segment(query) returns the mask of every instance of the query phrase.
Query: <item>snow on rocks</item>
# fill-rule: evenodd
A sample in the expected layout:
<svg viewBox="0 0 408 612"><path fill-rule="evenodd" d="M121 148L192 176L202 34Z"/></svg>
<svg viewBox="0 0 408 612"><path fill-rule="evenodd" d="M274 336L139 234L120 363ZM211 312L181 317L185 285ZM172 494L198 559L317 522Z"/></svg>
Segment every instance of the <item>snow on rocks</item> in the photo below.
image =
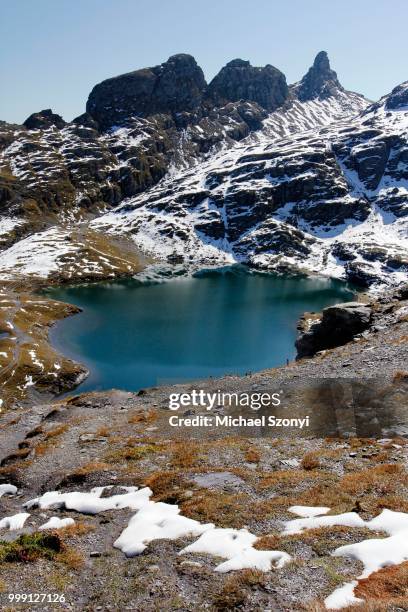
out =
<svg viewBox="0 0 408 612"><path fill-rule="evenodd" d="M194 553L204 553L227 559L227 561L220 564L214 570L223 573L233 570L248 569L257 569L263 571L269 571L275 561L275 567L280 568L292 559L287 553L279 551L263 551L257 550L252 546L258 538L245 529L240 530L224 528L217 528L206 531L197 541L182 549L179 554Z"/></svg>
<svg viewBox="0 0 408 612"><path fill-rule="evenodd" d="M61 519L58 517L53 516L45 523L38 528L39 531L53 529L60 529L75 524L75 520L69 517Z"/></svg>
<svg viewBox="0 0 408 612"><path fill-rule="evenodd" d="M351 512L338 515L322 516L309 516L305 518L291 520L285 523L284 535L293 535L302 533L304 530L325 527L337 526L358 527L363 527L367 525L362 518L356 513Z"/></svg>
<svg viewBox="0 0 408 612"><path fill-rule="evenodd" d="M266 270L293 268L370 285L398 285L408 280L406 257L408 241L406 207L408 176L403 154L407 139L408 109L387 112L350 101L348 112L342 115L340 107L332 115L327 105L340 103L334 98L329 101L296 102L291 109L272 113L265 121L263 128L227 150L212 156L195 167L168 175L154 187L121 203L118 207L92 222L91 226L115 235L128 234L139 248L161 259L175 255L192 265L207 260L220 263L247 263ZM395 143L387 160L378 154L392 138ZM367 122L374 125L371 133L367 128ZM376 160L375 172L371 166L372 158Z"/></svg>
<svg viewBox="0 0 408 612"><path fill-rule="evenodd" d="M39 507L40 509L59 508L70 510L93 515L108 510L129 508L133 510L137 510L141 508L148 502L152 492L149 488L137 489L137 487L122 487L127 493L115 495L108 497L101 497L104 487L98 487L93 489L89 493L81 492L77 492L61 493L58 491L47 492L40 497L33 499L25 503L24 507L28 508Z"/></svg>
<svg viewBox="0 0 408 612"><path fill-rule="evenodd" d="M200 535L208 530L213 530L214 524L201 524L197 521L186 517L180 516L178 506L159 502L149 502L143 507L130 520L128 525L117 540L114 543L114 547L119 548L128 557L132 557L141 553L146 547L149 542L158 539L175 539L188 536L196 536Z"/></svg>
<svg viewBox="0 0 408 612"><path fill-rule="evenodd" d="M301 517L306 518L314 517L326 514L330 511L330 507L321 507L299 506L293 506L289 508L288 507L288 511Z"/></svg>
<svg viewBox="0 0 408 612"><path fill-rule="evenodd" d="M0 273L4 279L13 279L16 275L33 276L43 278L47 278L51 273L59 270L59 259L63 256L75 253L77 249L69 240L69 232L63 230L55 227L43 231L32 235L18 242L4 251L0 253Z"/></svg>
<svg viewBox="0 0 408 612"><path fill-rule="evenodd" d="M19 513L12 516L6 517L0 520L0 529L7 529L11 531L16 530L22 529L25 522L30 515L29 513Z"/></svg>
<svg viewBox="0 0 408 612"><path fill-rule="evenodd" d="M0 497L1 497L6 494L13 495L15 495L17 492L17 487L11 484L0 484Z"/></svg>
<svg viewBox="0 0 408 612"><path fill-rule="evenodd" d="M17 226L22 224L22 220L16 219L9 217L4 217L0 218L0 237L6 235L13 230Z"/></svg>
<svg viewBox="0 0 408 612"><path fill-rule="evenodd" d="M346 583L339 587L330 595L324 600L325 606L328 610L335 610L340 609L347 606L356 605L365 602L361 599L354 596L354 588L358 585L358 581L353 581L349 583Z"/></svg>
<svg viewBox="0 0 408 612"><path fill-rule="evenodd" d="M337 548L332 554L337 557L349 557L361 561L364 566L364 571L357 579L364 579L384 567L400 564L408 560L408 514L385 509L376 517L369 521L364 521L360 516L353 512L337 515L319 516L322 510L330 510L326 508L316 508L300 507L300 511L309 513L307 517L286 522L283 533L289 535L300 534L303 530L340 525L351 527L364 527L374 531L383 531L390 536L386 538L375 538ZM327 609L340 609L349 605L358 604L363 600L354 597L354 589L357 584L356 580L341 586L325 599L325 605ZM292 513L295 507L289 509Z"/></svg>
<svg viewBox="0 0 408 612"><path fill-rule="evenodd" d="M226 559L214 568L219 573L245 569L255 569L266 572L274 568L281 568L291 560L291 556L285 552L277 550L257 550L254 546L258 538L246 529L219 528L211 524L205 524L181 515L178 506L150 500L152 492L149 488L123 487L124 493L104 496L113 486L92 488L90 492L67 492L51 491L25 503L24 508L57 508L91 514L111 510L126 509L137 510L113 545L130 558L141 554L150 542L160 539L174 540L184 537L198 537L195 541L184 547L178 554L206 554ZM356 580L343 584L325 599L326 609L338 609L361 601L353 594L358 581L385 567L402 563L408 559L408 514L384 509L381 514L369 521L364 521L356 512L328 515L329 507L291 506L287 511L302 517L284 522L283 535L297 535L308 529L337 526L364 528L387 533L389 537L368 539L360 542L339 547L332 554L337 557L348 557L361 561L365 570ZM21 513L0 520L0 529L21 529L30 514ZM74 519L53 516L38 529L57 529L74 524Z"/></svg>
<svg viewBox="0 0 408 612"><path fill-rule="evenodd" d="M153 492L149 488L121 487L126 493L102 497L103 492L112 487L97 487L88 492L75 492L61 493L57 491L51 491L25 503L24 507L29 509L37 507L41 509L56 508L75 511L87 514L96 514L104 511L128 508L138 511L129 521L127 526L113 545L120 550L128 557L133 557L143 552L151 541L159 539L176 539L189 536L200 536L197 540L180 551L181 554L202 552L226 559L224 563L219 564L214 570L222 573L245 568L251 568L268 571L273 567L280 568L292 558L287 553L279 551L259 551L252 546L259 538L245 529L216 528L212 523L205 524L181 515L178 506L149 500ZM60 519L53 517L39 529L60 528L66 525L70 519Z"/></svg>

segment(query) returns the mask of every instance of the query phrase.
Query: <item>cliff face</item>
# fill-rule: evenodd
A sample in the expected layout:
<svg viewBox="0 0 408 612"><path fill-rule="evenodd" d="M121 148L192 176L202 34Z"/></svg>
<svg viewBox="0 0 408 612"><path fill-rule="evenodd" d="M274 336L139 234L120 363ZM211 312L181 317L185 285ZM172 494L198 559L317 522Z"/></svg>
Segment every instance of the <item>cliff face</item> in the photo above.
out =
<svg viewBox="0 0 408 612"><path fill-rule="evenodd" d="M280 107L288 98L289 92L285 76L277 69L269 64L261 68L251 66L250 62L239 59L235 59L228 63L214 78L209 85L205 93L206 100L213 104L219 105L240 100L246 100L258 103L261 107L270 112Z"/></svg>

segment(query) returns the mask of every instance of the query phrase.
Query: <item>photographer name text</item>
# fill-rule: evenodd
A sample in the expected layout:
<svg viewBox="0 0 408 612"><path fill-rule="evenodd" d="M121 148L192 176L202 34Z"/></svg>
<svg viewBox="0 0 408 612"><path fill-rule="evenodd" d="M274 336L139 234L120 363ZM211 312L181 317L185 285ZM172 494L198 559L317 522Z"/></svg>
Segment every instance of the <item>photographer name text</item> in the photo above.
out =
<svg viewBox="0 0 408 612"><path fill-rule="evenodd" d="M255 417L246 417L241 415L236 417L215 415L214 416L204 415L199 415L191 417L172 415L169 419L169 425L173 427L189 427L193 428L218 427L232 428L239 427L263 427L286 428L292 428L301 429L308 428L310 424L310 417L306 416L302 418L279 418L273 415L262 415Z"/></svg>

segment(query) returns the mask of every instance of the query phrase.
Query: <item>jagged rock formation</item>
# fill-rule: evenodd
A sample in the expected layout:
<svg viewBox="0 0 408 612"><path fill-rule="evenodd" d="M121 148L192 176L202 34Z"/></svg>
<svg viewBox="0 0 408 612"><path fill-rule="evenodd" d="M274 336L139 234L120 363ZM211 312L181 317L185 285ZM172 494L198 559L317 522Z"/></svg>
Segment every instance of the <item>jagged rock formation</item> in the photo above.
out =
<svg viewBox="0 0 408 612"><path fill-rule="evenodd" d="M277 69L269 64L261 68L251 66L250 62L238 58L228 63L213 79L206 90L205 97L214 104L221 106L229 102L234 102L242 99L255 102L268 111L274 111L284 103L288 96L289 92L285 76Z"/></svg>
<svg viewBox="0 0 408 612"><path fill-rule="evenodd" d="M124 120L134 117L145 117L161 113L174 113L193 112L200 106L206 83L203 72L191 55L179 54L171 57L161 65L132 72L109 79L95 86L89 97L86 108L87 113L96 120L102 129L106 129L115 125L122 125Z"/></svg>
<svg viewBox="0 0 408 612"><path fill-rule="evenodd" d="M335 95L339 91L344 91L337 78L336 72L331 70L328 56L325 51L321 51L317 55L312 66L307 73L295 87L294 90L298 98L302 102L318 98L323 100Z"/></svg>
<svg viewBox="0 0 408 612"><path fill-rule="evenodd" d="M51 109L46 109L36 113L34 113L27 118L23 125L29 130L44 130L54 126L59 129L65 127L66 123L60 115L53 113Z"/></svg>
<svg viewBox="0 0 408 612"><path fill-rule="evenodd" d="M226 153L201 165L199 170L181 172L176 180L164 182L110 214L95 221L92 225L114 233L131 232L133 240L141 247L159 253L154 244L160 244L161 257L179 255L187 261L242 262L265 269L291 270L300 269L346 278L366 287L379 282L398 283L407 277L407 193L405 182L408 177L406 115L404 111L383 113L389 98L385 97L380 106L376 105L353 119L337 121L326 127L287 135L271 144L269 133L259 132ZM289 109L279 113L282 123L293 111ZM276 111L270 117L276 121L278 115Z"/></svg>
<svg viewBox="0 0 408 612"><path fill-rule="evenodd" d="M139 247L160 258L194 263L244 262L262 269L315 271L346 278L367 286L379 281L398 283L406 274L406 237L407 193L407 134L404 121L407 84L403 84L370 108L363 96L344 90L330 67L326 53L320 52L303 80L288 89L284 75L271 65L259 69L240 59L228 63L207 87L200 67L190 55L178 54L157 67L132 72L100 83L90 94L86 113L68 124L49 110L31 115L23 127L0 123L0 259L0 271L8 275L17 255L4 250L25 237L36 232L33 244L42 245L48 226L64 223L64 233L71 223L108 213L92 222L93 230L128 236ZM106 209L120 205L112 214Z"/></svg>

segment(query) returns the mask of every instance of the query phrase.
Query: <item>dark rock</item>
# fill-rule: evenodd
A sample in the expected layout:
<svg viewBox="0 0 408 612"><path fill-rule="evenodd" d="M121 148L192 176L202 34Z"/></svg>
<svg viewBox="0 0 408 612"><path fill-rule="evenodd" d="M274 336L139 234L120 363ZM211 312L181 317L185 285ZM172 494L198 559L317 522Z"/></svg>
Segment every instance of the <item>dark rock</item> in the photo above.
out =
<svg viewBox="0 0 408 612"><path fill-rule="evenodd" d="M350 341L357 335L369 328L371 320L372 309L370 305L356 302L349 302L328 307L323 310L321 319L309 323L307 313L302 320L299 327L301 331L296 341L297 355L297 359L313 356L319 351L328 349L343 345Z"/></svg>
<svg viewBox="0 0 408 612"><path fill-rule="evenodd" d="M202 70L191 55L179 54L171 57L165 62L158 66L138 70L105 80L94 87L88 99L86 110L100 125L104 129L117 125L122 125L124 121L132 117L146 117L150 115L162 113L178 113L195 111L199 107L206 84Z"/></svg>
<svg viewBox="0 0 408 612"><path fill-rule="evenodd" d="M408 80L393 89L392 91L388 96L386 101L385 108L394 110L399 109L403 107L408 106Z"/></svg>
<svg viewBox="0 0 408 612"><path fill-rule="evenodd" d="M370 189L376 189L383 175L389 155L390 148L387 140L377 141L371 141L367 147L363 149L358 149L357 152L353 152L350 160L358 174L360 180Z"/></svg>
<svg viewBox="0 0 408 612"><path fill-rule="evenodd" d="M221 106L227 103L242 100L255 102L268 111L273 111L284 103L288 96L288 88L284 74L276 68L269 64L264 67L253 67L247 60L235 59L222 68L209 85L206 92L206 99L213 104Z"/></svg>
<svg viewBox="0 0 408 612"><path fill-rule="evenodd" d="M64 128L67 124L60 115L53 113L51 109L46 109L36 113L31 114L23 124L26 128L30 130L35 129L47 129L52 126L54 126L60 129Z"/></svg>
<svg viewBox="0 0 408 612"><path fill-rule="evenodd" d="M302 101L312 100L313 98L326 99L340 91L345 91L337 79L337 73L331 69L327 53L321 50L317 55L312 66L295 89L297 97Z"/></svg>
<svg viewBox="0 0 408 612"><path fill-rule="evenodd" d="M361 287L367 288L377 281L378 279L377 273L373 270L371 266L362 262L349 262L345 267L346 276L347 280Z"/></svg>

